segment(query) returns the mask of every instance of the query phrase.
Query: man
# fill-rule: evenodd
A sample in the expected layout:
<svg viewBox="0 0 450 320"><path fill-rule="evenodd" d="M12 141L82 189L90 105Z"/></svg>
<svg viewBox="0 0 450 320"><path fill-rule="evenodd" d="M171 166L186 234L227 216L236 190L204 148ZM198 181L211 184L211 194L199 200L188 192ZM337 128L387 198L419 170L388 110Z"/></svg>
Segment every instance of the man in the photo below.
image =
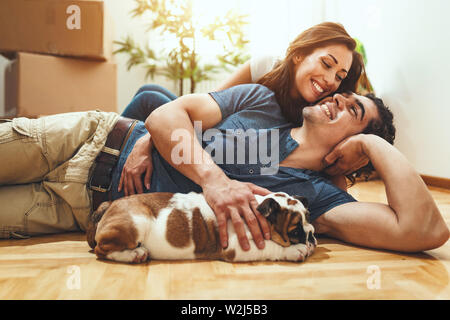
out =
<svg viewBox="0 0 450 320"><path fill-rule="evenodd" d="M303 193L311 201L310 209L317 231L358 244L373 247L404 251L414 251L437 246L448 240L448 229L421 178L407 162L391 145L373 133L393 142L392 116L380 99L345 95L336 95L323 101L316 106L304 109L304 125L300 128L291 128L288 134L284 134L289 127L280 112L273 93L263 86L243 85L207 95L192 95L180 98L155 110L145 122L158 151L152 158L157 174L153 176L150 190L171 191L189 183L183 179L195 182L198 191L203 191L208 202L214 210L218 219L222 246L227 246L226 219L231 218L244 251L250 245L243 230L244 219L258 247L264 247L263 237L269 231L266 223L255 209L253 193L264 191L238 181L251 182L272 191L283 191L293 194ZM217 128L226 133L229 129L271 128L280 130L280 169L278 174L269 176L260 175L261 162L251 166L247 164L216 164L205 150L209 145L205 143L201 147L194 135L194 121L201 121L202 129ZM348 195L316 176L317 171L324 169L322 159L326 156L331 163L342 156L341 151L351 149L349 160L347 150L339 163L350 162L349 167L367 157L383 178L387 185L396 185L387 191L390 206L357 203ZM191 161L174 163L173 152L180 140L172 140L171 133L180 128L191 134L182 149L191 151ZM393 164L403 168L396 174L384 174ZM429 233L430 242L414 238L418 234ZM136 179L125 177L125 188ZM424 195L419 198L409 199L412 193ZM423 215L422 209L426 203L429 214ZM339 143L338 148L330 155L330 150ZM149 143L144 143L144 154L149 147ZM195 164L195 158L204 160ZM406 188L404 180L410 180ZM170 174L162 175L167 169ZM363 230L364 236L356 231ZM367 135L357 135L363 132Z"/></svg>
<svg viewBox="0 0 450 320"><path fill-rule="evenodd" d="M448 229L421 179L402 156L385 141L373 135L354 135L363 132L371 121L379 120L376 105L368 98L351 96L339 96L323 104L305 110L305 124L300 128L289 128L278 115L274 97L263 86L243 87L209 95L192 95L181 98L160 108L149 117L146 123L157 150L152 152L154 169L150 191L170 191L174 192L203 191L209 203L216 212L221 227L230 216L238 233L242 227L241 213L249 226L258 246L263 247L261 232L257 237L260 223L266 238L268 230L266 223L256 210L252 197L254 192L262 193L268 191L249 183L242 183L236 180L249 181L274 191L283 190L289 193L303 191L312 201L312 213L317 232L324 232L346 241L369 246L404 251L426 250L442 245L448 238ZM8 185L0 188L0 204L3 208L0 218L2 237L20 237L28 235L84 229L91 205L90 192L87 188L89 181L94 191L94 202L100 191L115 198L121 170L136 142L145 140L146 131L141 122L129 131L124 143L112 148L107 145L118 115L108 113L90 112L55 116L34 120L20 118L0 125L0 183ZM251 116L257 114L271 123L273 127L281 128L280 143L279 172L266 176L249 172L258 170L259 163L250 169L245 165L223 164L223 172L202 148L194 137L193 121L200 120L205 130L215 127L222 129L235 128L237 119L246 119L244 126L252 123L261 127L265 123L255 123ZM337 143L355 148L354 154L368 157L387 185L389 205L357 203L346 193L335 188L315 171L323 168L322 160ZM174 129L182 129L191 134L189 148L193 147L192 157L201 152L201 164L188 161L174 164L171 153L176 144L169 138ZM101 149L113 157L106 157L107 172L121 148L122 152L112 173L113 180L97 186L99 164L93 166L94 160ZM250 245L240 236L240 242L244 249ZM226 246L226 236L221 232L221 238Z"/></svg>

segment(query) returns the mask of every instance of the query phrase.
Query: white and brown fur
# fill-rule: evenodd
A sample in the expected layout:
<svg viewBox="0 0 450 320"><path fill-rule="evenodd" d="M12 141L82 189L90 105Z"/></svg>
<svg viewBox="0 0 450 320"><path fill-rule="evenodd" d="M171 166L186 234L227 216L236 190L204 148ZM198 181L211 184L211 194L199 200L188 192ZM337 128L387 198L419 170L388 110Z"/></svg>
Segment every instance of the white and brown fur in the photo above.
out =
<svg viewBox="0 0 450 320"><path fill-rule="evenodd" d="M250 251L242 251L230 219L228 223L228 247L223 250L220 244L216 216L201 194L192 192L188 194L156 193L135 195L109 202L103 202L92 215L87 231L87 239L89 244L99 258L130 263L141 263L151 259L171 260L190 259L215 259L233 262L240 261L274 260L303 261L312 254L317 244L314 234L314 228L308 221L309 212L305 209L306 199L302 197L292 197L284 193L273 193L263 197L255 195L259 204L258 209L267 219L271 226L272 241L266 241L264 250L257 248L247 227L246 231L250 244Z"/></svg>

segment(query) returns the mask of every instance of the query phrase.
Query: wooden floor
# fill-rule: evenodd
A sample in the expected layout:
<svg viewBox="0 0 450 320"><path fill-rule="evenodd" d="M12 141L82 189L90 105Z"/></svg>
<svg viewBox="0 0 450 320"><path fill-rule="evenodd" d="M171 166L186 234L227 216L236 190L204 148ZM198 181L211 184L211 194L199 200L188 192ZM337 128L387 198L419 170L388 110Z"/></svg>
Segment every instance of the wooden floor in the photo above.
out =
<svg viewBox="0 0 450 320"><path fill-rule="evenodd" d="M304 263L271 262L245 263L229 263L214 261L186 261L180 262L152 261L143 265L130 265L100 261L90 251L83 234L77 233L11 241L7 240L0 241L0 299L198 299L450 299L449 273L450 269L450 241L438 249L419 254L403 254L360 248L327 238L319 238L319 245L314 254ZM350 191L358 200L375 201L386 201L383 184L378 181L371 181L354 186ZM430 188L435 199L450 226L450 190Z"/></svg>

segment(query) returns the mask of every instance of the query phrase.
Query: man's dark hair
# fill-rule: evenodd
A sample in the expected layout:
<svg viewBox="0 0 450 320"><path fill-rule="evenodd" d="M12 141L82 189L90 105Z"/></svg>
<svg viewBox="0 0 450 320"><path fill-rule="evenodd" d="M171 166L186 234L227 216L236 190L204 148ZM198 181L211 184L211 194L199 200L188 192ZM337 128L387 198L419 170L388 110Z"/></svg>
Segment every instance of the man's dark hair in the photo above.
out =
<svg viewBox="0 0 450 320"><path fill-rule="evenodd" d="M393 144L395 137L396 130L393 121L393 114L380 98L376 97L373 93L369 93L364 96L368 98L373 101L377 108L378 114L378 119L374 119L370 121L366 128L361 132L364 134L373 134L378 136L382 138L391 144ZM362 176L367 180L375 169L370 161L367 165L350 174L350 175L345 176L351 181L351 185L353 185L356 179Z"/></svg>

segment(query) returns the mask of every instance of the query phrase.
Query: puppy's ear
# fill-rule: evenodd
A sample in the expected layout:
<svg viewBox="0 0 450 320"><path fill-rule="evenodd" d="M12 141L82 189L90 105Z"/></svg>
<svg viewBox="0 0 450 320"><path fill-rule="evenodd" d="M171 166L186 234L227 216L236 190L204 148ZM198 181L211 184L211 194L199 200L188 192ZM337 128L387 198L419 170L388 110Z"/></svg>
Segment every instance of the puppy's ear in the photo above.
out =
<svg viewBox="0 0 450 320"><path fill-rule="evenodd" d="M98 223L101 219L110 206L112 202L108 201L106 202L101 203L97 210L90 215L86 231L87 241L90 247L93 249L97 246L96 245L95 237Z"/></svg>
<svg viewBox="0 0 450 320"><path fill-rule="evenodd" d="M276 212L278 212L281 208L278 202L272 198L266 198L262 203L258 205L257 209L263 216L267 218L268 217L273 213Z"/></svg>
<svg viewBox="0 0 450 320"><path fill-rule="evenodd" d="M308 208L309 203L307 198L299 195L295 195L292 197L298 200L302 203L305 208Z"/></svg>

